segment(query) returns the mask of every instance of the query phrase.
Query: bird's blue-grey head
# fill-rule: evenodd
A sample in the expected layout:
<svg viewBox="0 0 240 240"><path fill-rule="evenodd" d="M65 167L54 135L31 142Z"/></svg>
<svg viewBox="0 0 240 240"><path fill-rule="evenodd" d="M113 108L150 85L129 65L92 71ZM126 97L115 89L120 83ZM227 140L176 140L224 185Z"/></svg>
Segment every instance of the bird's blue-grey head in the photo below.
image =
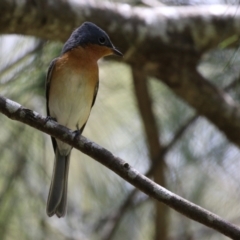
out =
<svg viewBox="0 0 240 240"><path fill-rule="evenodd" d="M115 48L106 32L94 24L90 22L85 22L78 28L74 31L73 32L70 37L64 45L62 50L62 54L63 54L79 46L84 47L90 44L94 44L110 48L114 54L121 56L122 56L122 54L119 50Z"/></svg>

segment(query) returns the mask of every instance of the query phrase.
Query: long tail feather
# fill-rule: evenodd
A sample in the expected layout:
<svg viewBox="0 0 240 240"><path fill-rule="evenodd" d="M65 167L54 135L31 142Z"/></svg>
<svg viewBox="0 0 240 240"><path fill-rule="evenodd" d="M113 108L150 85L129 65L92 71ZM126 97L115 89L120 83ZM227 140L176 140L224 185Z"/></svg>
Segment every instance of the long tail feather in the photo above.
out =
<svg viewBox="0 0 240 240"><path fill-rule="evenodd" d="M47 208L46 210L49 217L53 216L55 213L60 219L60 217L64 217L66 213L67 201L68 176L70 159L70 153L66 156L62 156L59 151L58 148L56 148L54 164L53 172L50 189L49 192L47 204Z"/></svg>

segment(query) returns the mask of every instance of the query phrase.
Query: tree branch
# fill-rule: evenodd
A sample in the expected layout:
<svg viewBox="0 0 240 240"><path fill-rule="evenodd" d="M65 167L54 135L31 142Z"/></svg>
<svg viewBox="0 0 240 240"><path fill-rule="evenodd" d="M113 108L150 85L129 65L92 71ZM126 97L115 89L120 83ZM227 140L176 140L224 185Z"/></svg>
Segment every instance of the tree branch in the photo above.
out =
<svg viewBox="0 0 240 240"><path fill-rule="evenodd" d="M77 135L73 132L65 127L60 125L56 122L42 116L36 112L30 110L23 107L20 104L0 96L0 112L1 112L10 118L24 123L61 140L86 154L113 171L128 182L149 196L167 205L191 219L196 221L216 230L225 235L233 239L240 239L240 229L232 224L224 220L218 216L192 203L177 195L158 185L151 180L141 174L127 163L123 160L115 156L107 150L82 136Z"/></svg>
<svg viewBox="0 0 240 240"><path fill-rule="evenodd" d="M188 50L201 52L215 47L224 40L231 38L233 43L237 43L240 36L240 28L239 24L240 16L239 6L219 5L200 6L164 7L162 6L153 8L135 7L125 4L121 4L106 2L93 2L56 0L38 0L32 1L24 0L20 1L16 0L0 0L0 33L17 33L36 36L44 39L59 40L65 41L73 29L79 26L83 21L90 20L94 22L112 34L111 38L116 42L121 43L122 50L126 51L129 47L134 46L138 41L142 42L142 46L148 45L151 49L146 47L142 48L140 54L144 55L150 51L154 56L158 51L165 54L164 46L173 49ZM111 24L108 20L111 19ZM151 40L151 45L148 44Z"/></svg>

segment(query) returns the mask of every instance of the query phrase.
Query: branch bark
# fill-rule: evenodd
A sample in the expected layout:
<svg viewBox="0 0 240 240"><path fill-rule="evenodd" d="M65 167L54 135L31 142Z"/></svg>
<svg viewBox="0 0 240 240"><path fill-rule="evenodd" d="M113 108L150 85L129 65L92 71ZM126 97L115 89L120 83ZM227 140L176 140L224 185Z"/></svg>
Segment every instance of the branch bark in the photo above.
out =
<svg viewBox="0 0 240 240"><path fill-rule="evenodd" d="M240 33L240 28L239 24L240 16L240 9L236 6L222 5L167 7L162 6L153 8L135 7L125 4L120 4L107 2L90 2L80 1L50 0L38 0L34 1L24 0L20 1L16 0L0 0L0 33L16 33L36 36L44 39L59 40L65 41L74 28L78 27L83 21L93 21L110 33L112 39L120 45L124 51L139 43L143 46L138 54L143 55L147 54L147 58L156 56L157 53L165 54L169 49L202 52L214 48L225 39L232 38L232 42L237 44Z"/></svg>
<svg viewBox="0 0 240 240"><path fill-rule="evenodd" d="M113 171L128 182L149 196L167 205L191 219L196 221L216 230L221 233L233 239L240 239L240 229L232 224L224 220L218 216L192 203L177 195L158 185L151 180L141 174L127 163L123 160L115 156L107 150L82 136L76 135L70 130L65 127L58 124L58 123L48 119L35 112L25 108L19 104L3 97L0 97L0 112L1 112L11 119L19 121L57 138L86 154Z"/></svg>

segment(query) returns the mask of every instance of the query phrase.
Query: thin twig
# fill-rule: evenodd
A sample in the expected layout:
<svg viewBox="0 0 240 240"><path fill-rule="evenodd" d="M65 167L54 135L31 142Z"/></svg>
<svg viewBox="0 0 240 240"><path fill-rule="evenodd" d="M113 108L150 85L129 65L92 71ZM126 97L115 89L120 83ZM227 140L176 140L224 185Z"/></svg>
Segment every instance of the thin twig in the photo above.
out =
<svg viewBox="0 0 240 240"><path fill-rule="evenodd" d="M117 210L110 214L106 216L105 217L101 222L99 220L98 223L95 227L95 230L97 230L101 228L101 240L111 240L118 227L122 218L126 212L132 204L132 202L135 196L138 191L138 189L134 188L129 194L127 198L125 199Z"/></svg>

